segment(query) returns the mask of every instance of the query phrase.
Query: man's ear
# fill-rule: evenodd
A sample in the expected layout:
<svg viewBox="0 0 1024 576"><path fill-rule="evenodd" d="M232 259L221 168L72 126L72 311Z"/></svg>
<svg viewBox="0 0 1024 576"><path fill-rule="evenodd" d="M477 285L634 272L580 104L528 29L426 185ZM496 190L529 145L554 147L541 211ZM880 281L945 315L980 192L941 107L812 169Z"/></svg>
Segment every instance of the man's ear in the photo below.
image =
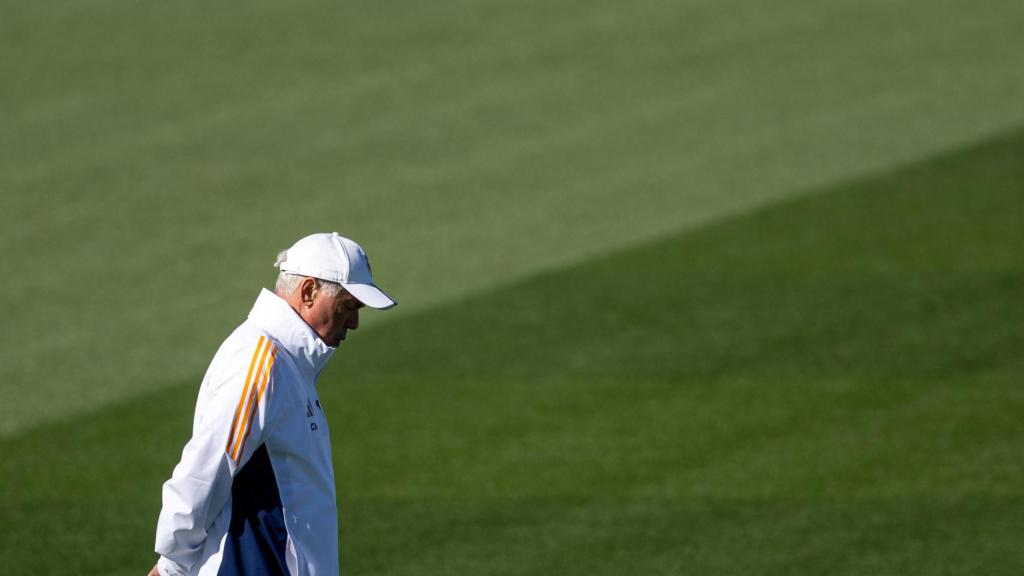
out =
<svg viewBox="0 0 1024 576"><path fill-rule="evenodd" d="M303 306L308 308L312 306L315 299L315 295L317 287L315 279L306 276L301 282L299 286L300 300Z"/></svg>

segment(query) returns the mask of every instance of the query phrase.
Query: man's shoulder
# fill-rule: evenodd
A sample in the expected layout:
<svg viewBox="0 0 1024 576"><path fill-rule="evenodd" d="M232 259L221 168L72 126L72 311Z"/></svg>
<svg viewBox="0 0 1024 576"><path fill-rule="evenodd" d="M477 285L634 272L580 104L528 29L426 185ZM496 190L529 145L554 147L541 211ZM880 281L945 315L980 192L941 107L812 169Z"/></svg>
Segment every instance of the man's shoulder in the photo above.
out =
<svg viewBox="0 0 1024 576"><path fill-rule="evenodd" d="M265 330L249 322L244 322L235 329L223 342L217 351L207 371L207 380L215 387L226 381L236 381L235 376L242 372L269 369L277 358L280 347L275 338Z"/></svg>
<svg viewBox="0 0 1024 576"><path fill-rule="evenodd" d="M276 344L275 339L265 330L248 321L242 323L226 337L220 346L215 356L215 361L219 358L226 359L240 354L251 353L260 346L265 346L267 342Z"/></svg>

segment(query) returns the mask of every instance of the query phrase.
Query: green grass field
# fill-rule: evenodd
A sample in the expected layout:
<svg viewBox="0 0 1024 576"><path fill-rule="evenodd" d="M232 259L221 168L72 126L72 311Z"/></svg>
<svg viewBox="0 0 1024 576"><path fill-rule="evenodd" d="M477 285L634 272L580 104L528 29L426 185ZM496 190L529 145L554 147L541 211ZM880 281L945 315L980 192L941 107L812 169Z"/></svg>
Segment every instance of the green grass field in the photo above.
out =
<svg viewBox="0 0 1024 576"><path fill-rule="evenodd" d="M851 574L880 575L1021 574L1024 558L1015 541L1024 528L1024 387L1024 107L1024 5L1008 2L702 2L550 2L339 5L255 2L241 9L187 2L156 6L97 0L5 5L0 34L4 129L0 131L0 243L9 273L0 293L6 314L0 352L0 574L132 574L148 571L161 485L187 439L198 382L219 341L243 318L260 286L273 282L273 254L310 230L341 230L367 246L378 280L402 302L393 312L366 316L319 383L334 438L345 574Z"/></svg>

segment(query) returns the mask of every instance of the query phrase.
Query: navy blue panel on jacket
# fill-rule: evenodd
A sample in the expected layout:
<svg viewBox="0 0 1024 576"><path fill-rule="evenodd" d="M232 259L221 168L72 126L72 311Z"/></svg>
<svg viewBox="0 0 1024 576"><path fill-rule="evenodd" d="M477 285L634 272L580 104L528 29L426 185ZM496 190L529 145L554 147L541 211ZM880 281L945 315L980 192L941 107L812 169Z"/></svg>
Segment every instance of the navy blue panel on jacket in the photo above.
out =
<svg viewBox="0 0 1024 576"><path fill-rule="evenodd" d="M233 480L232 487L232 516L225 543L223 558L218 572L219 576L284 576L288 574L285 557L287 533L279 491L266 447L261 445Z"/></svg>

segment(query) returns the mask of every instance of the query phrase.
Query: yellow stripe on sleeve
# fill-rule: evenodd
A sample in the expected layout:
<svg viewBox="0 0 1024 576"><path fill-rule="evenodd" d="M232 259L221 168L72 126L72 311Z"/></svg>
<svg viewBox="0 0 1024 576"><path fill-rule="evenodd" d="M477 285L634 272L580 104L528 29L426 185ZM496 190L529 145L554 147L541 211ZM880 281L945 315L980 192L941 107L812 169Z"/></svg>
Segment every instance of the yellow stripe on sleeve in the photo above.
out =
<svg viewBox="0 0 1024 576"><path fill-rule="evenodd" d="M256 377L261 381L257 392L255 385L251 393L254 397L254 402L248 412L248 417L246 420L245 432L236 448L236 453L231 454L236 463L244 452L244 445L250 434L252 429L252 421L258 409L259 404L263 397L265 390L270 378L272 367L276 358L277 347L275 346L266 361L265 368L262 372L262 378Z"/></svg>
<svg viewBox="0 0 1024 576"><path fill-rule="evenodd" d="M243 407L250 395L250 388L253 383L253 371L258 362L262 365L263 357L266 353L266 349L270 347L270 341L264 336L260 336L255 350L252 357L241 396L237 405L231 427L227 444L225 448L225 452L231 453L231 448L235 441L238 435L238 427L243 411Z"/></svg>

